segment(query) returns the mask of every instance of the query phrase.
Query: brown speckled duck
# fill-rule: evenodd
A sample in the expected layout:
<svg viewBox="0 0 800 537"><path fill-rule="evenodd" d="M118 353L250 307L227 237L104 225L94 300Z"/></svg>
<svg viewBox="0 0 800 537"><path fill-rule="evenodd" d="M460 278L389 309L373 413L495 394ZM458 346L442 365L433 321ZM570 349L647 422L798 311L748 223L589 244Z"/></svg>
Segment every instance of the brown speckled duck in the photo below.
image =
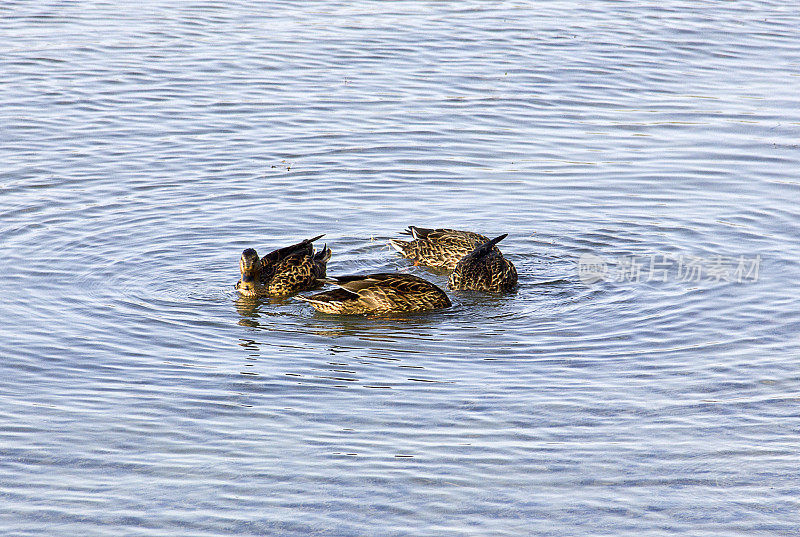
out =
<svg viewBox="0 0 800 537"><path fill-rule="evenodd" d="M234 285L241 295L251 297L265 295L279 296L293 294L303 290L311 289L319 285L318 280L326 276L326 264L333 252L326 246L319 252L315 253L312 243L325 235L320 235L296 244L276 250L260 258L255 249L249 248L244 250L240 260L241 279Z"/></svg>
<svg viewBox="0 0 800 537"><path fill-rule="evenodd" d="M494 246L508 235L504 234L491 240L485 242L476 248L457 263L449 279L449 287L454 290L472 290L497 292L510 290L517 284L518 276L514 265Z"/></svg>
<svg viewBox="0 0 800 537"><path fill-rule="evenodd" d="M412 236L413 240L409 241L390 239L390 243L401 255L412 260L417 264L439 269L453 270L460 259L471 252L478 246L488 241L488 237L473 232L450 229L432 229L409 226L407 230L403 232Z"/></svg>
<svg viewBox="0 0 800 537"><path fill-rule="evenodd" d="M296 298L310 303L316 310L326 313L339 314L382 314L396 312L414 312L449 307L451 303L445 292L435 285L422 278L410 274L394 273L377 273L373 274L324 278L326 282L336 284L340 288L308 296L300 296Z"/></svg>

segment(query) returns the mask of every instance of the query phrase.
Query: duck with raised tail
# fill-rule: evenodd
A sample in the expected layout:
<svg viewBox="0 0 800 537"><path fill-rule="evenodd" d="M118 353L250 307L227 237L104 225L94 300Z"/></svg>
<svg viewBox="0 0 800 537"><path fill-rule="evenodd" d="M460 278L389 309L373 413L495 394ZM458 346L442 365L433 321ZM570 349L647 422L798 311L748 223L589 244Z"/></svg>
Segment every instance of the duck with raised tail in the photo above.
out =
<svg viewBox="0 0 800 537"><path fill-rule="evenodd" d="M364 275L358 275L324 278L324 282L336 284L340 288L308 296L299 296L295 298L309 303L320 312L336 314L381 314L401 312L417 312L452 306L449 298L440 288L424 279L414 275L402 273L375 273Z"/></svg>
<svg viewBox="0 0 800 537"><path fill-rule="evenodd" d="M241 278L234 286L242 296L252 297L266 295L275 296L283 296L314 288L319 286L319 279L326 277L326 265L332 254L326 244L319 253L315 251L312 243L325 235L320 235L296 244L275 250L260 259L255 249L249 248L244 250L240 259L240 268Z"/></svg>
<svg viewBox="0 0 800 537"><path fill-rule="evenodd" d="M478 246L471 252L459 260L449 278L449 288L455 290L472 290L496 292L507 291L511 289L517 284L518 278L516 269L512 262L506 259L495 245L508 235L503 234Z"/></svg>
<svg viewBox="0 0 800 537"><path fill-rule="evenodd" d="M471 252L477 247L490 239L478 233L445 228L432 229L410 226L403 232L412 236L412 241L390 239L390 244L403 256L413 261L417 264L440 269L453 270L460 259Z"/></svg>

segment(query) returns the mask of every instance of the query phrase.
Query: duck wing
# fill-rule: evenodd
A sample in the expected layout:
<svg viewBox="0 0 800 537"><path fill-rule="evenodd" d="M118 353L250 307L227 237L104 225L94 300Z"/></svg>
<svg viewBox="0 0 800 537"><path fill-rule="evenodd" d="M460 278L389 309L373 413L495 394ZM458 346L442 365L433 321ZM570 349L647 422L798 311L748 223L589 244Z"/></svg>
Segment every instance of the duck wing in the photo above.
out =
<svg viewBox="0 0 800 537"><path fill-rule="evenodd" d="M435 307L449 306L450 304L446 294L433 284L424 279L414 275L402 273L376 273L374 274L325 278L326 282L333 283L350 292L358 295L361 302L370 307L378 308L395 307L402 309L415 309L407 305L420 304L424 305L429 303Z"/></svg>
<svg viewBox="0 0 800 537"><path fill-rule="evenodd" d="M447 228L424 228L413 226L409 226L403 233L412 235L413 239L432 242L443 242L472 244L477 245L489 239L478 233Z"/></svg>
<svg viewBox="0 0 800 537"><path fill-rule="evenodd" d="M399 276L407 276L393 273L376 273L365 275L353 275L323 278L325 281L336 285L351 292L355 293L378 286L388 285L391 286L395 283Z"/></svg>

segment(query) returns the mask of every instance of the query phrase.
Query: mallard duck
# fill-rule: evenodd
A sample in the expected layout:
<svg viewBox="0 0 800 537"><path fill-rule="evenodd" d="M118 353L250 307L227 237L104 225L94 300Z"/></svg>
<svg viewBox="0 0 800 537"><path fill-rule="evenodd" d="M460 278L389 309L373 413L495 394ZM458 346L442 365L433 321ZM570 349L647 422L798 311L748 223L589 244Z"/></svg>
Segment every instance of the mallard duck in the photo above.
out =
<svg viewBox="0 0 800 537"><path fill-rule="evenodd" d="M412 235L413 240L409 241L390 239L390 244L402 255L418 264L434 268L453 270L460 259L488 240L489 238L474 232L449 229L430 229L410 226L403 233Z"/></svg>
<svg viewBox="0 0 800 537"><path fill-rule="evenodd" d="M399 273L377 273L373 274L324 278L324 282L333 283L340 288L305 297L300 295L296 298L310 303L316 310L327 313L340 314L379 314L383 313L421 311L438 308L449 307L451 303L445 292L435 285L417 276Z"/></svg>
<svg viewBox="0 0 800 537"><path fill-rule="evenodd" d="M326 244L320 252L315 253L312 243L325 235L320 235L296 244L276 250L260 258L255 249L249 248L244 250L240 259L241 278L234 286L243 296L276 295L287 295L318 286L318 279L326 276L326 264L332 253Z"/></svg>
<svg viewBox="0 0 800 537"><path fill-rule="evenodd" d="M508 235L504 234L480 245L458 262L449 279L449 287L454 290L505 291L514 287L518 279L517 271L512 263L494 246Z"/></svg>

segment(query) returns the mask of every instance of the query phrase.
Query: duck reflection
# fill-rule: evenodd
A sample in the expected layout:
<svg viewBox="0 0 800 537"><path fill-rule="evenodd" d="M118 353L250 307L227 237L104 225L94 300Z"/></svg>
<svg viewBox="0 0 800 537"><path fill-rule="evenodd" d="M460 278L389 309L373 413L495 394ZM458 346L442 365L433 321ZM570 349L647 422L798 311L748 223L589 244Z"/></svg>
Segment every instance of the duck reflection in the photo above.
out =
<svg viewBox="0 0 800 537"><path fill-rule="evenodd" d="M257 320L263 316L279 316L284 314L277 311L270 311L266 306L286 305L291 299L279 297L252 297L238 295L234 303L237 312L241 317L237 324L253 328L258 328L262 326Z"/></svg>
<svg viewBox="0 0 800 537"><path fill-rule="evenodd" d="M455 313L451 309L434 312L363 316L318 314L309 312L300 303L293 300L268 297L238 297L234 302L239 317L238 324L247 328L247 333L237 342L243 351L247 366L240 369L242 374L258 376L277 382L284 389L299 385L326 386L332 388L371 388L390 389L411 383L438 383L448 381L424 374L425 363L413 363L408 360L426 360L431 346L443 341L442 324L448 324ZM263 389L261 382L252 386L253 390Z"/></svg>

